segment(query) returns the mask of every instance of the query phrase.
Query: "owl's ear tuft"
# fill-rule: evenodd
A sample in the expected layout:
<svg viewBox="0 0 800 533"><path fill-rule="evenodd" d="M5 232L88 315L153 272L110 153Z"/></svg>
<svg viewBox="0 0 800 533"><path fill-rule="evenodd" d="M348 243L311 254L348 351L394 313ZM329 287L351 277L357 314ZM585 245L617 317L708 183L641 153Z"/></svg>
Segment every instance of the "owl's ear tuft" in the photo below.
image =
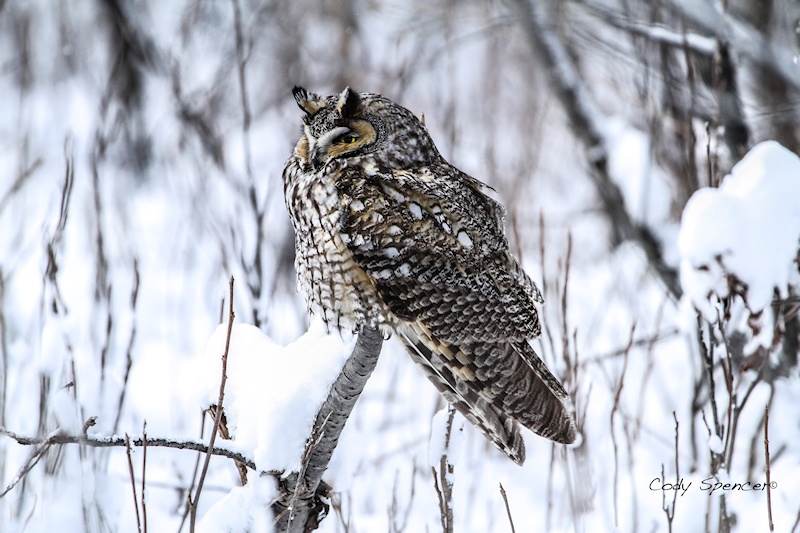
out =
<svg viewBox="0 0 800 533"><path fill-rule="evenodd" d="M292 93L298 105L308 116L312 116L315 114L326 105L325 100L321 98L315 93L310 93L303 87L296 86L292 89Z"/></svg>
<svg viewBox="0 0 800 533"><path fill-rule="evenodd" d="M336 109L341 118L346 118L354 116L361 103L361 99L359 94L348 86L342 92L339 97L337 102Z"/></svg>

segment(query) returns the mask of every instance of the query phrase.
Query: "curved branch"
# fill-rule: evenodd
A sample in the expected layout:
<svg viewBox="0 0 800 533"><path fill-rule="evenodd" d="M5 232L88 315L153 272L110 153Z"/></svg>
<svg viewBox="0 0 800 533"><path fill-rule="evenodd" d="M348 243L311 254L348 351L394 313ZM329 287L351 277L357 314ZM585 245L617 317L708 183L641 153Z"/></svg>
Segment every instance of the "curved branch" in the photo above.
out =
<svg viewBox="0 0 800 533"><path fill-rule="evenodd" d="M327 505L320 499L327 494L327 486L320 480L327 467L346 421L377 363L383 341L383 335L379 330L364 328L358 336L354 349L331 388L328 396L318 412L310 435L308 439L300 472L294 472L280 480L279 495L272 505L276 518L276 531L291 533L302 533L316 529L322 513L327 510Z"/></svg>

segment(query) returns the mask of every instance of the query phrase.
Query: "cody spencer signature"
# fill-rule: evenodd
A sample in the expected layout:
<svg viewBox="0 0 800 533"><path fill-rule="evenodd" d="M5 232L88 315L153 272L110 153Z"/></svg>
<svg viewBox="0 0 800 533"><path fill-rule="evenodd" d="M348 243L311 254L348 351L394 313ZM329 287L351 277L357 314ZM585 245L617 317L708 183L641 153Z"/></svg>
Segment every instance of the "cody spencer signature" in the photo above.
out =
<svg viewBox="0 0 800 533"><path fill-rule="evenodd" d="M720 482L713 477L709 477L699 482L699 490L707 492L710 495L719 490L730 492L739 492L764 491L768 486L771 490L777 488L777 482L773 480L769 484L765 483L755 483L748 481L741 483L724 483ZM681 477L675 484L657 477L650 482L649 487L650 491L680 491L680 495L684 496L688 490L693 486L693 481L686 481Z"/></svg>

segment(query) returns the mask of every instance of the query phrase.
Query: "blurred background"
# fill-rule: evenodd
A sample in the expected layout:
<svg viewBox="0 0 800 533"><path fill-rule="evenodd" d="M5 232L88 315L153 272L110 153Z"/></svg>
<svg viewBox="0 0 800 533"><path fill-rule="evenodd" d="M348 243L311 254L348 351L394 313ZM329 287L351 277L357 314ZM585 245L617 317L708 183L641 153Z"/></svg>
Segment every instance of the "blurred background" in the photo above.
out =
<svg viewBox="0 0 800 533"><path fill-rule="evenodd" d="M193 363L222 319L229 275L236 277L236 317L286 345L308 328L303 297L295 292L294 237L283 203L281 171L301 132L301 115L290 94L296 84L323 95L351 88L380 93L421 115L444 158L492 187L507 210L507 231L513 249L544 293L545 334L534 345L573 394L585 441L568 453L528 434L528 461L521 469L504 458L469 427L455 474L455 531L511 531L498 483L503 483L517 531L765 531L767 510L764 492L729 492L721 498L699 490L700 481L715 475L737 482L764 482L763 407L770 404L772 468L779 483L770 502L780 532L798 527L800 479L797 299L768 309L782 329L770 348L748 349L754 326L740 299L729 297L723 326L706 324L683 296L676 239L683 207L696 189L717 185L752 145L769 138L800 152L800 3L787 0L575 0L556 2L454 0L136 1L57 2L0 0L0 426L21 435L80 434L87 419L97 416L92 435L141 434L145 419L149 436L200 439L204 414L190 393ZM390 341L342 439L327 476L334 505L321 531L437 531L442 527L427 455L431 418L444 402L394 341ZM133 531L135 520L124 449L51 447L0 503L0 531ZM154 448L147 453L150 530L184 532L186 495L193 482L195 452ZM34 451L0 435L0 491L11 484ZM232 462L214 459L201 514L239 482ZM652 481L677 478L675 467L694 487L671 506L673 494ZM713 406L726 434L722 453L708 448ZM265 388L282 376L264 375Z"/></svg>

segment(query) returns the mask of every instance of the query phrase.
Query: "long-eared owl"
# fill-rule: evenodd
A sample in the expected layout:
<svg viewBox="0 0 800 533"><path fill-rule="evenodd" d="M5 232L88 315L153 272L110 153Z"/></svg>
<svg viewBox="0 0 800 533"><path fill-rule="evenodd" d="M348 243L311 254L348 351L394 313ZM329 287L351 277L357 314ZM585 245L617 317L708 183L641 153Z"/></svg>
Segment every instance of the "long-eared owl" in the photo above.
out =
<svg viewBox="0 0 800 533"><path fill-rule="evenodd" d="M292 94L303 113L304 131L283 171L285 199L296 234L296 265L299 287L305 292L310 312L321 314L326 324L358 330L363 327L379 328L398 337L440 393L505 454L520 465L526 459L519 424L555 442L572 443L577 435L567 393L528 343L541 332L535 303L544 303L539 290L510 252L504 230L504 208L484 193L485 185L455 168L441 157L422 122L406 109L375 93L358 93L347 87L342 93L323 98L296 86Z"/></svg>

